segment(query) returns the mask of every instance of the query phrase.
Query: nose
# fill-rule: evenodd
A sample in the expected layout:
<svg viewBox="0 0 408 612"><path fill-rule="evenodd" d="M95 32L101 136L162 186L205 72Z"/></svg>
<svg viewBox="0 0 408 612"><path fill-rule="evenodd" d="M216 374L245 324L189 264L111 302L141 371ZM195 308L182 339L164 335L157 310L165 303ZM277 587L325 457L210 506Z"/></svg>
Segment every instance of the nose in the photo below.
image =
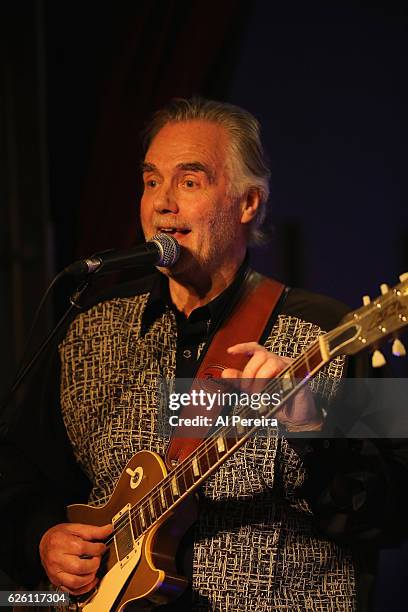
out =
<svg viewBox="0 0 408 612"><path fill-rule="evenodd" d="M153 204L155 211L161 214L171 213L173 214L177 213L179 209L175 195L173 190L171 186L166 187L164 184L161 189L157 192L156 192Z"/></svg>

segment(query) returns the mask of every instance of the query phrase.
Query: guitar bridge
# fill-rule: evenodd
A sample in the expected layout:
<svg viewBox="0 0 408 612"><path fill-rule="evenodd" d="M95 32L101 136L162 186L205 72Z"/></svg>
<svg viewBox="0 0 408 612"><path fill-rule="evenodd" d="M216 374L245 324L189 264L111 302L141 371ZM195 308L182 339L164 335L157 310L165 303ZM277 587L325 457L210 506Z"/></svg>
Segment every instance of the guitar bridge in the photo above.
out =
<svg viewBox="0 0 408 612"><path fill-rule="evenodd" d="M131 518L131 505L127 504L113 517L112 522L114 529L114 539L117 558L121 568L125 566L132 558L136 554L135 543Z"/></svg>

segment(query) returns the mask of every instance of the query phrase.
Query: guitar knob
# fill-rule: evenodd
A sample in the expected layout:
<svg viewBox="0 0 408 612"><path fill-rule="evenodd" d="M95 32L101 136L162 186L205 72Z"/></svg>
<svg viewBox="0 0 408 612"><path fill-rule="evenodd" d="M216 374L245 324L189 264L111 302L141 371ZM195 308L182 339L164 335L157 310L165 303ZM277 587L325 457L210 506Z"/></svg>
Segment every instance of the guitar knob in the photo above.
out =
<svg viewBox="0 0 408 612"><path fill-rule="evenodd" d="M384 356L380 350L376 349L373 354L372 357L372 366L375 368L379 368L384 366L386 362Z"/></svg>
<svg viewBox="0 0 408 612"><path fill-rule="evenodd" d="M402 357L406 356L406 350L404 344L397 338L395 338L392 345L392 353L393 355L398 357Z"/></svg>
<svg viewBox="0 0 408 612"><path fill-rule="evenodd" d="M362 299L364 307L365 306L367 306L371 301L370 296L366 295L364 295Z"/></svg>
<svg viewBox="0 0 408 612"><path fill-rule="evenodd" d="M408 272L404 272L406 273L402 273L399 277L400 282L404 282L404 281L408 280Z"/></svg>
<svg viewBox="0 0 408 612"><path fill-rule="evenodd" d="M385 283L384 283L380 285L380 290L382 295L384 295L388 292L389 288L389 286Z"/></svg>

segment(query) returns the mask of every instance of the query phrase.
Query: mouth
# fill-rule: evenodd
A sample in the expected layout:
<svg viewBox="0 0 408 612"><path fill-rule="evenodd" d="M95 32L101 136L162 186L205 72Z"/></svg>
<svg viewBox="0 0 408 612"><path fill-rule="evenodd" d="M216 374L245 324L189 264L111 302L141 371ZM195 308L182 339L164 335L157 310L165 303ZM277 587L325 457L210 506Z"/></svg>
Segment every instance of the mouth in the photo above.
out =
<svg viewBox="0 0 408 612"><path fill-rule="evenodd" d="M191 229L187 228L169 227L158 227L157 230L162 233L169 234L173 235L174 237L179 238L180 236L184 236L190 233Z"/></svg>

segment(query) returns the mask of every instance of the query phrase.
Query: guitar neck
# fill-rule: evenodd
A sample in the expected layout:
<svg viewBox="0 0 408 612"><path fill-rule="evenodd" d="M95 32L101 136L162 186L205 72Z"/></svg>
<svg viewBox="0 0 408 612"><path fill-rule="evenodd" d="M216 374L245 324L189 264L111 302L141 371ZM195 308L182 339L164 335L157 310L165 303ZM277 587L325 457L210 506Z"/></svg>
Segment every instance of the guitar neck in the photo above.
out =
<svg viewBox="0 0 408 612"><path fill-rule="evenodd" d="M329 359L325 350L324 335L311 345L305 353L297 358L277 377L267 383L261 392L272 396L276 393L280 399L276 406L261 405L256 414L252 407L244 407L234 414L238 417L232 425L224 426L217 429L196 448L191 454L166 476L160 484L155 486L132 512L132 521L135 537L140 536L160 519L169 513L186 497L192 493L206 480L259 429L259 425L253 426L254 417L272 418L283 402L287 401L319 371Z"/></svg>

